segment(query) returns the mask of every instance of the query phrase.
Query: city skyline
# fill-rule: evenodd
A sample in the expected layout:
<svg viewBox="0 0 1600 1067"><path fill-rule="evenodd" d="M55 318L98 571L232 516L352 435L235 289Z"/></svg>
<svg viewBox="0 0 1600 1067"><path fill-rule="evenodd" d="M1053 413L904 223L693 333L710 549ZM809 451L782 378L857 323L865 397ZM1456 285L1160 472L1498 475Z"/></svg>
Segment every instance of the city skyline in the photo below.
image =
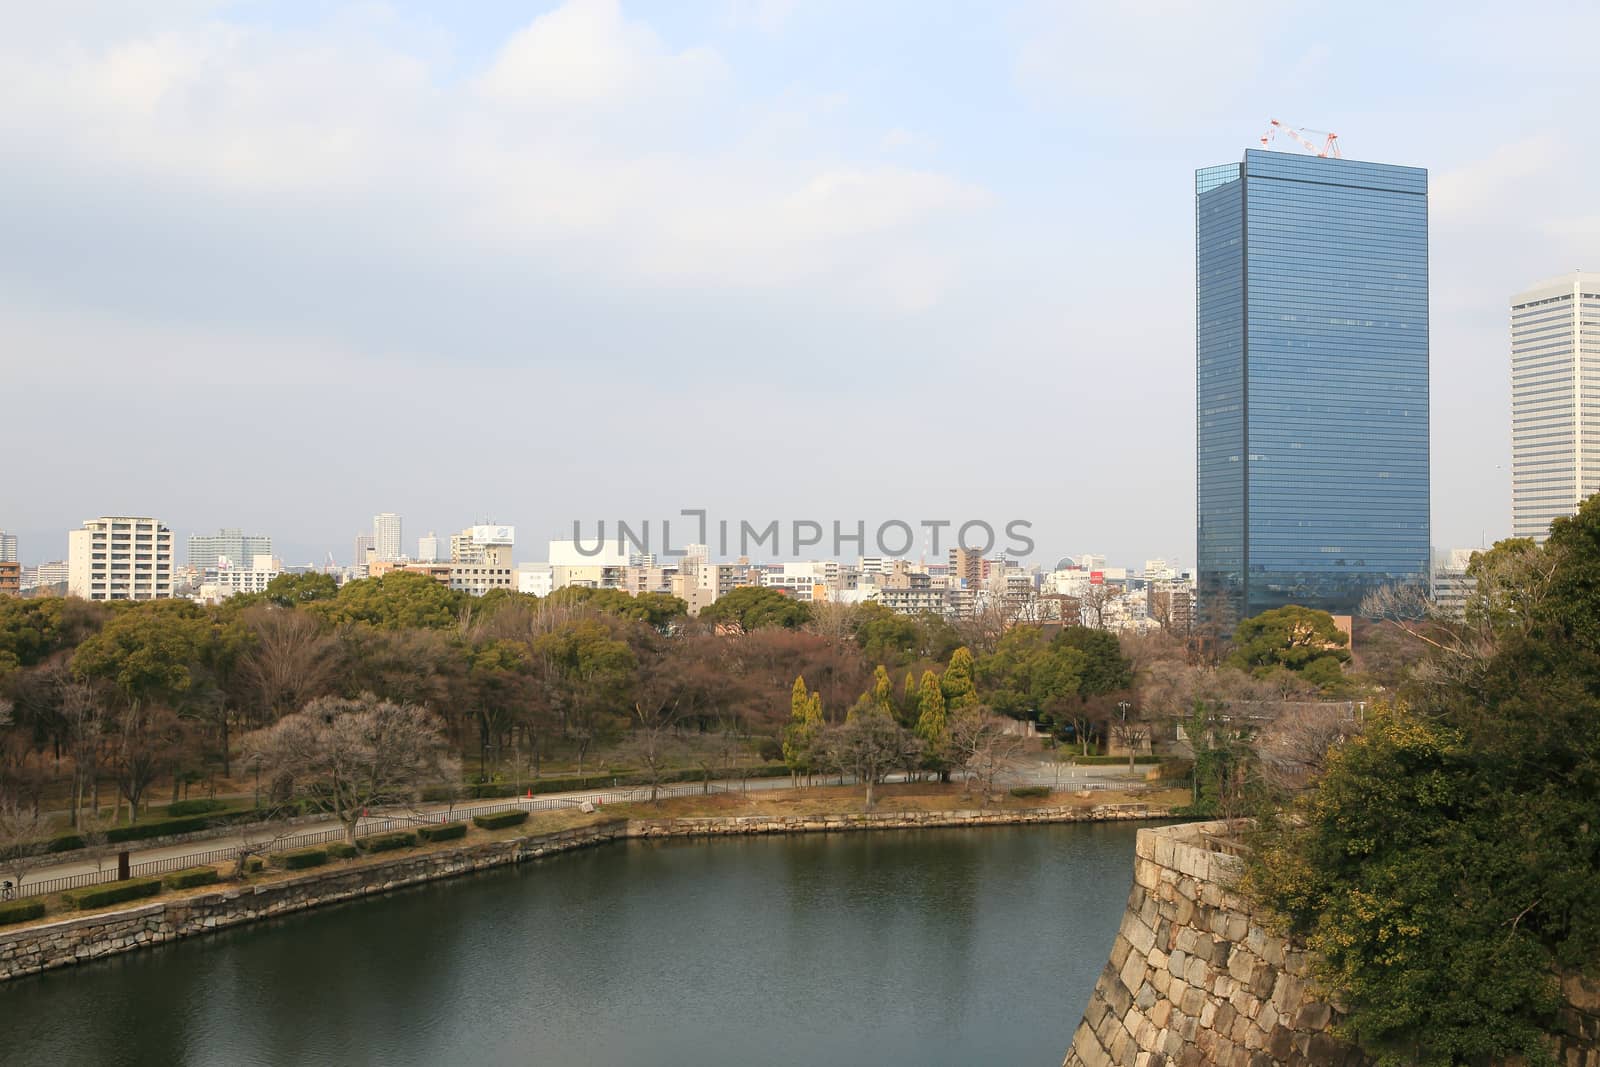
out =
<svg viewBox="0 0 1600 1067"><path fill-rule="evenodd" d="M1249 148L1272 116L1339 130L1348 157L1425 165L1434 175L1433 541L1440 547L1482 544L1510 534L1505 299L1530 281L1592 264L1600 223L1582 192L1597 149L1563 131L1581 127L1581 107L1560 97L1531 117L1519 102L1587 71L1582 46L1600 14L1570 10L1554 43L1530 21L1386 11L1383 40L1365 34L1362 8L1267 13L1243 26L1181 11L1147 23L1115 12L1001 10L976 33L958 14L889 6L853 13L859 32L841 35L827 6L691 5L669 12L590 1L526 11L277 13L237 8L68 19L30 10L0 49L0 68L20 89L0 110L9 139L0 331L20 404L8 422L17 439L44 440L26 496L11 495L0 518L30 564L64 557L63 532L88 513L157 513L183 534L227 523L270 530L286 559L339 557L380 507L415 517L412 529L451 529L486 506L533 537L559 536L573 519L705 507L727 515L893 516L938 498L953 515L1033 520L1040 560L1087 550L1193 560L1192 219L1186 194L1193 167ZM87 451L48 421L61 409L93 424L134 410L171 412L114 455ZM499 420L452 395L487 380L519 413ZM598 73L542 62L578 40L608 59ZM893 477L860 455L867 432L901 449ZM929 437L930 420L960 409L960 445ZM230 89L230 69L266 87L266 110ZM270 163L231 156L229 132L271 149ZM317 65L312 38L340 45L341 63ZM415 448L386 457L369 446L401 434ZM327 148L339 128L366 131L337 152ZM191 447L198 436L230 441L212 454ZM1236 77L1204 77L1219 59Z"/></svg>

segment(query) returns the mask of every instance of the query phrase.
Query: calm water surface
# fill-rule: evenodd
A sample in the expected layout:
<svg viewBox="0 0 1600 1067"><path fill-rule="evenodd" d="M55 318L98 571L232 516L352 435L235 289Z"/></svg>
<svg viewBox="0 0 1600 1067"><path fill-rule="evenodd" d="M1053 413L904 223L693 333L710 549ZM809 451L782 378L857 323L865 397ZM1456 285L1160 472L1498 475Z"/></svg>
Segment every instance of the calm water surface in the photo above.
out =
<svg viewBox="0 0 1600 1067"><path fill-rule="evenodd" d="M1134 827L1113 824L782 837L612 845L400 892L0 985L0 1064L121 1064L648 1065L1059 1064L1113 939L1132 878Z"/></svg>

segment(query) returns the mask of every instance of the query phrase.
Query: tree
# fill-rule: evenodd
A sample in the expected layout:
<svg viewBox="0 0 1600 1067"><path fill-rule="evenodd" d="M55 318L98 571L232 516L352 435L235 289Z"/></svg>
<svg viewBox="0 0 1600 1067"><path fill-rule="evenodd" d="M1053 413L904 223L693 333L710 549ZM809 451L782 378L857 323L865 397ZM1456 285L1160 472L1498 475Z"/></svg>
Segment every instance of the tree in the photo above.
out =
<svg viewBox="0 0 1600 1067"><path fill-rule="evenodd" d="M950 751L950 734L944 697L938 676L930 670L923 673L918 696L918 713L914 732L922 745L924 767L938 773L942 779L948 775Z"/></svg>
<svg viewBox="0 0 1600 1067"><path fill-rule="evenodd" d="M264 724L327 692L332 684L337 666L337 643L325 630L323 623L311 613L284 609L253 608L239 615L239 621L255 635L253 645L242 656L239 667L240 678L253 696L259 714L255 721L257 725ZM287 577L323 577L280 575L274 582Z"/></svg>
<svg viewBox="0 0 1600 1067"><path fill-rule="evenodd" d="M970 650L963 646L957 648L950 654L947 668L941 676L941 687L948 710L957 711L977 705L979 700L975 682L975 663Z"/></svg>
<svg viewBox="0 0 1600 1067"><path fill-rule="evenodd" d="M0 874L14 886L20 887L24 877L37 865L38 858L48 851L52 829L36 798L30 802L10 790L0 791Z"/></svg>
<svg viewBox="0 0 1600 1067"><path fill-rule="evenodd" d="M969 781L975 778L979 781L985 794L993 794L997 777L1014 766L1024 743L1009 719L994 714L983 706L964 708L950 723L951 752L954 763L967 772Z"/></svg>
<svg viewBox="0 0 1600 1067"><path fill-rule="evenodd" d="M988 705L994 710L1016 718L1029 717L1051 702L1075 695L1079 690L1086 658L1082 651L1050 642L1037 627L1019 626L1009 631L999 641L994 652L979 663L979 677L983 684Z"/></svg>
<svg viewBox="0 0 1600 1067"><path fill-rule="evenodd" d="M332 599L317 600L307 607L335 625L363 624L381 629L447 629L456 626L467 596L425 574L403 571L393 571L380 577L347 582Z"/></svg>
<svg viewBox="0 0 1600 1067"><path fill-rule="evenodd" d="M519 716L531 701L533 687L531 654L526 643L512 640L497 640L488 642L474 651L470 657L468 671L468 688L478 727L480 776L484 782L492 779L491 752L513 728Z"/></svg>
<svg viewBox="0 0 1600 1067"><path fill-rule="evenodd" d="M759 586L742 586L729 591L700 612L700 619L706 622L746 632L768 627L779 627L792 630L798 629L807 623L811 616L809 606L778 590Z"/></svg>
<svg viewBox="0 0 1600 1067"><path fill-rule="evenodd" d="M1107 631L1080 626L1069 626L1063 628L1052 640L1052 645L1064 649L1074 649L1082 653L1084 658L1080 671L1079 692L1085 695L1099 695L1127 689L1133 684L1132 663L1124 654L1117 636Z"/></svg>
<svg viewBox="0 0 1600 1067"><path fill-rule="evenodd" d="M797 676L791 693L790 720L783 732L782 743L783 756L793 778L803 774L808 776L815 771L825 724L823 720L820 694L813 694L808 692L803 676Z"/></svg>
<svg viewBox="0 0 1600 1067"><path fill-rule="evenodd" d="M537 667L542 675L546 695L557 708L562 719L563 733L576 743L580 773L591 745L614 724L637 665L637 657L628 643L613 636L612 630L599 618L581 619L539 637L532 643Z"/></svg>
<svg viewBox="0 0 1600 1067"><path fill-rule="evenodd" d="M1262 677L1279 668L1303 674L1328 690L1341 680L1341 665L1349 660L1348 639L1327 612L1290 605L1267 611L1239 622L1234 635L1234 650L1227 660L1229 664Z"/></svg>
<svg viewBox="0 0 1600 1067"><path fill-rule="evenodd" d="M635 703L633 728L624 749L628 757L638 764L650 789L649 804L658 805L658 791L671 757L679 747L674 732L676 725L675 709L669 705L661 706L653 704Z"/></svg>
<svg viewBox="0 0 1600 1067"><path fill-rule="evenodd" d="M828 729L825 735L825 750L828 760L839 773L851 775L865 787L865 807L869 810L874 806L874 789L892 771L908 764L921 753L920 742L896 723L891 716L874 705L866 704L844 723Z"/></svg>
<svg viewBox="0 0 1600 1067"><path fill-rule="evenodd" d="M460 769L451 755L438 718L420 706L392 702L367 694L354 700L331 697L320 698L246 739L247 752L259 753L269 773L290 775L300 792L328 805L345 829L347 841L354 842L360 818L374 805L414 801L426 785L455 783Z"/></svg>

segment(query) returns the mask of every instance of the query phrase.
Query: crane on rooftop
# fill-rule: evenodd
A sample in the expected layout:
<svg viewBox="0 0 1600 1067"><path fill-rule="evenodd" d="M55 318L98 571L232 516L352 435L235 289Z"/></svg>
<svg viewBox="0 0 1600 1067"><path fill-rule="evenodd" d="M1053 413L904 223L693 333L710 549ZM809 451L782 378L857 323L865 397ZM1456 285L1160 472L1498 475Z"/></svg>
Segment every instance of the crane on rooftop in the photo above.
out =
<svg viewBox="0 0 1600 1067"><path fill-rule="evenodd" d="M1268 130L1259 138L1263 148L1267 148L1277 135L1281 133L1293 139L1308 151L1320 157L1342 158L1338 141L1338 135L1332 132L1302 127L1292 127L1277 119L1271 119ZM1306 136L1307 133L1324 136L1324 141L1319 145Z"/></svg>

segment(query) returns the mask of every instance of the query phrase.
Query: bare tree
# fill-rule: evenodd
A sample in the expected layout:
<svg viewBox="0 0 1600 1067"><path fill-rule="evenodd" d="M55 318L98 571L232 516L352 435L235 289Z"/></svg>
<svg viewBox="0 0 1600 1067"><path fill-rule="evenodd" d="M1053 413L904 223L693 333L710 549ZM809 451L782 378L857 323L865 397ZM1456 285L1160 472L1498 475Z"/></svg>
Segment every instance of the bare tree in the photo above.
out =
<svg viewBox="0 0 1600 1067"><path fill-rule="evenodd" d="M1255 734L1253 748L1266 782L1282 792L1301 792L1323 773L1330 751L1360 731L1360 725L1352 715L1348 703L1287 707Z"/></svg>
<svg viewBox="0 0 1600 1067"><path fill-rule="evenodd" d="M865 808L873 808L875 787L891 772L915 760L921 749L921 743L913 734L899 726L888 714L876 709L862 708L840 725L828 729L824 735L824 749L828 762L842 775L850 775L866 788Z"/></svg>
<svg viewBox="0 0 1600 1067"><path fill-rule="evenodd" d="M638 702L634 704L633 730L622 751L626 756L637 762L650 789L649 803L658 804L659 787L665 775L669 763L680 747L676 734L676 708L672 705L653 707Z"/></svg>
<svg viewBox="0 0 1600 1067"><path fill-rule="evenodd" d="M9 793L0 797L0 874L13 886L20 887L23 879L36 865L37 859L47 852L52 828L48 818L42 811L36 798L31 802Z"/></svg>
<svg viewBox="0 0 1600 1067"><path fill-rule="evenodd" d="M270 607L248 609L241 617L256 636L255 646L240 660L239 675L256 697L260 708L268 721L325 692L331 681L336 664L334 639L323 631L322 623L311 612Z"/></svg>
<svg viewBox="0 0 1600 1067"><path fill-rule="evenodd" d="M359 821L372 805L416 801L424 786L457 782L460 772L436 715L422 707L382 700L368 693L355 700L323 697L246 739L247 752L260 754L269 772L291 774L297 788L328 804L345 829L347 840L354 842Z"/></svg>
<svg viewBox="0 0 1600 1067"><path fill-rule="evenodd" d="M954 716L950 723L950 737L953 762L967 772L969 779L975 778L981 783L984 794L993 794L998 776L1016 766L1018 757L1026 743L1025 739L1015 732L1012 720L991 713L987 708L973 707Z"/></svg>
<svg viewBox="0 0 1600 1067"><path fill-rule="evenodd" d="M286 838L292 835L294 831L287 821L288 809L275 805L261 821L248 823L240 830L240 843L236 848L234 869L232 873L233 880L240 881L245 877L251 859L278 849Z"/></svg>
<svg viewBox="0 0 1600 1067"><path fill-rule="evenodd" d="M1105 629L1106 615L1111 602L1122 595L1121 588L1104 584L1097 585L1091 584L1084 587L1080 600L1083 625L1096 629Z"/></svg>

